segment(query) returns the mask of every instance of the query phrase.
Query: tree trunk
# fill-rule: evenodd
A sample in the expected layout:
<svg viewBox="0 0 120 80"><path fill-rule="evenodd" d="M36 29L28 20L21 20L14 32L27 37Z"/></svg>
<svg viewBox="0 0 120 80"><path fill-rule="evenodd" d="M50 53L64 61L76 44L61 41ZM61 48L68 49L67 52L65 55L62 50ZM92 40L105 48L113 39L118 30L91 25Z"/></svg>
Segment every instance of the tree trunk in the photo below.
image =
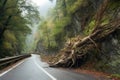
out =
<svg viewBox="0 0 120 80"><path fill-rule="evenodd" d="M86 37L81 40L75 42L71 45L68 46L63 49L65 49L63 53L65 53L60 57L59 61L52 65L50 66L54 67L58 66L65 67L71 67L75 65L76 61L77 60L79 59L80 60L84 59L84 56L88 55L89 51L95 49L95 48L99 51L100 51L97 45L97 43L99 43L105 38L111 34L115 31L120 28L120 19L118 19L114 21L109 23L110 24L105 24L107 25L97 27L96 31L95 29L93 33ZM71 50L68 50L69 49ZM67 54L69 55L66 55Z"/></svg>

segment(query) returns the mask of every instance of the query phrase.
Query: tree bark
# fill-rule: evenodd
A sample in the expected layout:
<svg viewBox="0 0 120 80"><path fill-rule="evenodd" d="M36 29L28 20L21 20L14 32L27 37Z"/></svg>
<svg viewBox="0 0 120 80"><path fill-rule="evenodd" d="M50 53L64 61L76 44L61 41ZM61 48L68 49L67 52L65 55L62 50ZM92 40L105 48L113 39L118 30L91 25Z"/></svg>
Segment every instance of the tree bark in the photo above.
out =
<svg viewBox="0 0 120 80"><path fill-rule="evenodd" d="M75 65L77 59L81 60L84 59L84 56L88 55L89 51L95 48L96 48L100 51L98 48L97 43L99 43L105 38L111 34L115 31L120 28L120 19L118 19L114 21L109 23L110 24L105 24L107 25L97 27L96 31L95 29L93 33L86 37L81 40L80 40L76 42L74 42L74 44L69 47L71 47L71 51L69 51L69 53L70 54L66 53L68 50L68 49L66 46L65 48L64 55L63 53L62 57L60 57L60 60L54 64L50 66L55 67L57 66L62 67L71 67ZM66 56L65 54L69 54Z"/></svg>

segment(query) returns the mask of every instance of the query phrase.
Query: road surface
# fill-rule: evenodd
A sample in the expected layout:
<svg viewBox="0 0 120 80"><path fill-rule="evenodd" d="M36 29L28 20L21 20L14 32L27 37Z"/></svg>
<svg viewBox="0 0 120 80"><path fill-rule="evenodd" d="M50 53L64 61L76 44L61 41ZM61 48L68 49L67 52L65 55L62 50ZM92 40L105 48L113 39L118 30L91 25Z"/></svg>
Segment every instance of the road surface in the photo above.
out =
<svg viewBox="0 0 120 80"><path fill-rule="evenodd" d="M39 55L32 55L32 57L26 59L11 69L1 74L0 75L0 80L96 80L95 78L89 75L81 74L80 74L73 72L65 70L58 69L54 68L50 68L47 63L41 61Z"/></svg>

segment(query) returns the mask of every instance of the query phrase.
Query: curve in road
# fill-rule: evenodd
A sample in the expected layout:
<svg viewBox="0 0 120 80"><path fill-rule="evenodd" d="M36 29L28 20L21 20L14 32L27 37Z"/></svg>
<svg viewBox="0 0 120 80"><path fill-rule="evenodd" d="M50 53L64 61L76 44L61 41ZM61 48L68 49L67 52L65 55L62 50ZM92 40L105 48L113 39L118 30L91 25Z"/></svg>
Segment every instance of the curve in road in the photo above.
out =
<svg viewBox="0 0 120 80"><path fill-rule="evenodd" d="M21 63L16 66L8 71L3 73L3 74L0 75L0 80L96 80L95 78L89 75L84 74L80 74L73 72L65 70L58 69L54 68L50 68L48 64L44 62L43 63L40 59L40 56L38 55L32 54L32 57L28 58Z"/></svg>

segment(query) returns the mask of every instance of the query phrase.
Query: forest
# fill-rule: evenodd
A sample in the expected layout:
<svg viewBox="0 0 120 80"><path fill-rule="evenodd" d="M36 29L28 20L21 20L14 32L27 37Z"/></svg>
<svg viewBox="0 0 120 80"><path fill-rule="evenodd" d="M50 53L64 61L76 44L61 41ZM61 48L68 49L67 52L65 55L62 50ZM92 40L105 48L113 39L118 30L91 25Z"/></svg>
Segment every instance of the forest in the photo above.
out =
<svg viewBox="0 0 120 80"><path fill-rule="evenodd" d="M39 31L40 39L37 44L36 50L35 51L42 54L50 55L54 56L49 60L52 67L70 67L68 68L74 67L78 67L82 66L89 67L89 64L92 64L92 68L96 69L97 70L107 72L109 73L120 74L120 39L120 11L120 1L118 0L57 0L55 8L51 9L48 13L48 15L47 19L42 19L41 22Z"/></svg>
<svg viewBox="0 0 120 80"><path fill-rule="evenodd" d="M30 33L31 33L31 29L28 27L32 26L35 22L36 21L34 20L39 21L40 17L39 19L39 13L35 5L34 7L32 3L31 5L31 2L24 0L1 0L0 3L0 58L1 58L9 56L18 55L22 54L22 50L23 51L25 47L24 43L25 44L26 35Z"/></svg>
<svg viewBox="0 0 120 80"><path fill-rule="evenodd" d="M1 0L0 3L0 58L4 58L4 57L17 55L29 53L34 53L42 55L46 55L46 57L51 56L52 58L47 60L50 62L50 66L53 67L77 68L82 66L86 68L91 68L96 70L114 74L120 75L120 22L120 0L56 0L56 4L55 7L49 9L48 13L47 13L46 17L42 17L36 5L29 0ZM34 43L30 46L32 46L29 50L26 46L26 38L28 34L31 34L33 28L31 28L37 25L37 29L34 40ZM48 0L52 2L55 0Z"/></svg>

